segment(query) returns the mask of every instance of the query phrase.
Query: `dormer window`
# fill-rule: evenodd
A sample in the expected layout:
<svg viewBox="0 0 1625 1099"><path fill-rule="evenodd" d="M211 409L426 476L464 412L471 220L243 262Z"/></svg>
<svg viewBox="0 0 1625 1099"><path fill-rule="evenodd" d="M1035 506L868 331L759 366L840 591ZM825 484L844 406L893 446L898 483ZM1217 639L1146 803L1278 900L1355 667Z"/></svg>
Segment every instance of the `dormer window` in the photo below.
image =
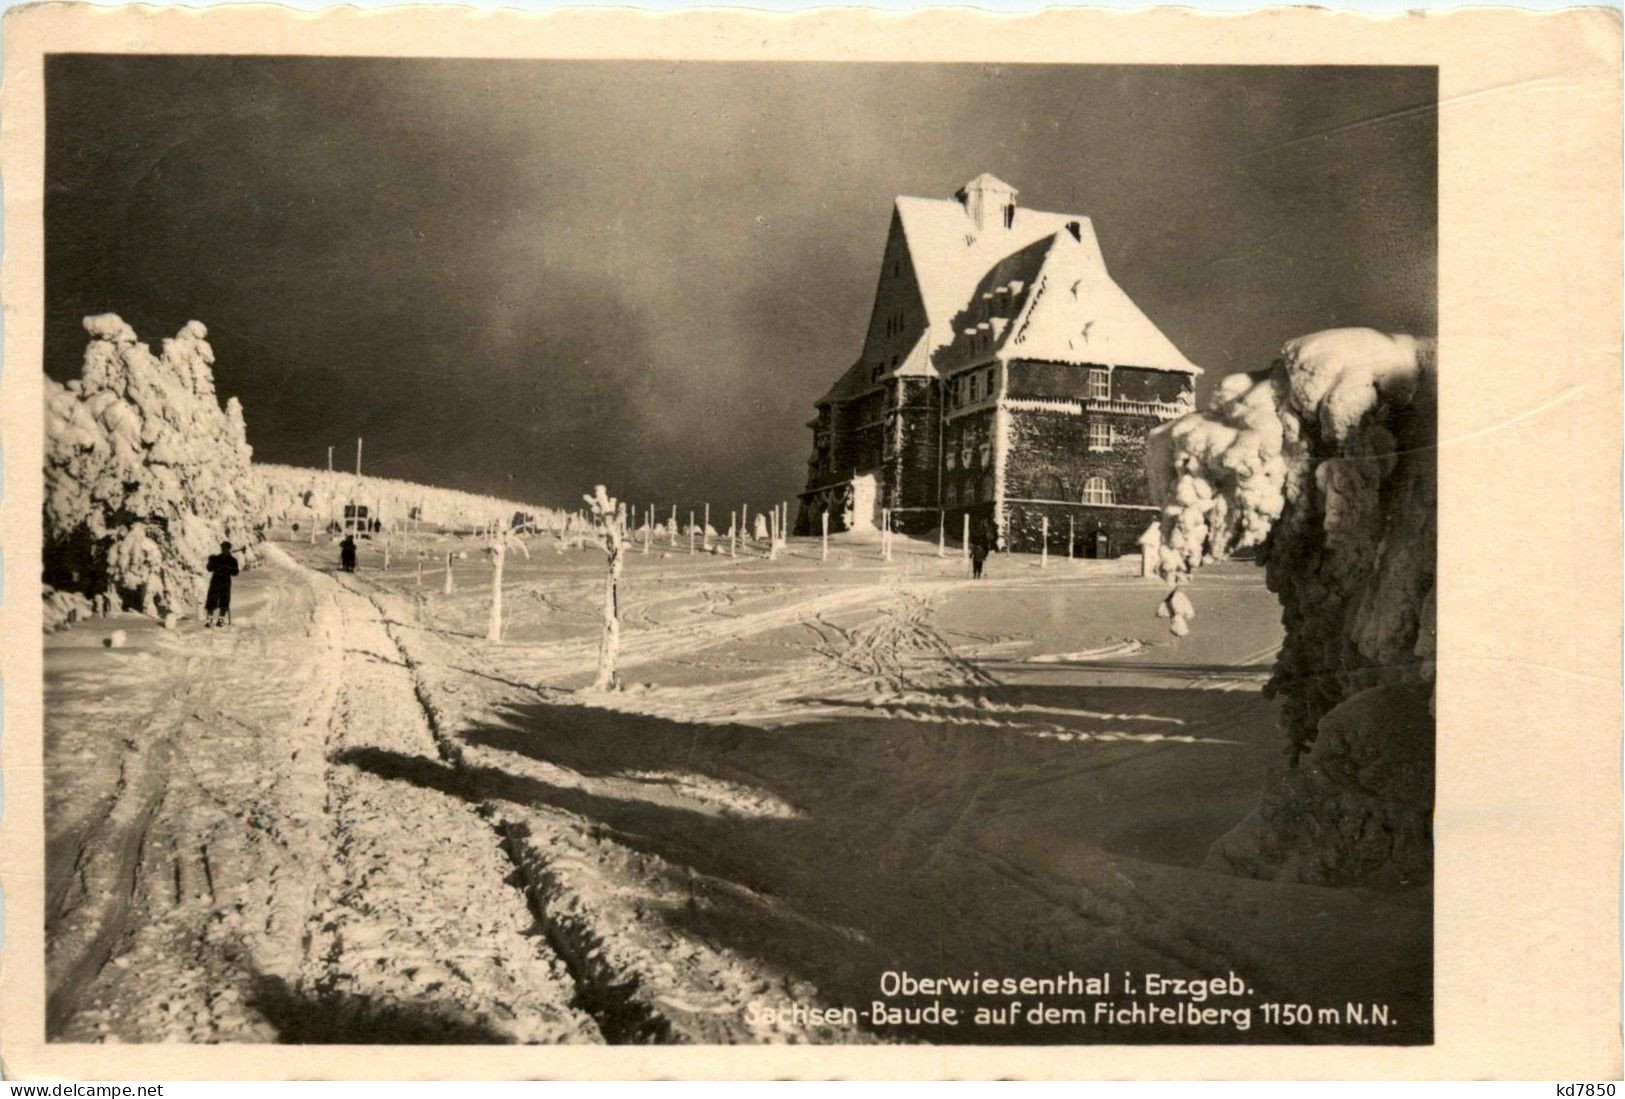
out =
<svg viewBox="0 0 1625 1099"><path fill-rule="evenodd" d="M1108 400L1110 392L1109 381L1109 372L1104 369L1092 369L1089 372L1088 385L1089 398L1093 400Z"/></svg>

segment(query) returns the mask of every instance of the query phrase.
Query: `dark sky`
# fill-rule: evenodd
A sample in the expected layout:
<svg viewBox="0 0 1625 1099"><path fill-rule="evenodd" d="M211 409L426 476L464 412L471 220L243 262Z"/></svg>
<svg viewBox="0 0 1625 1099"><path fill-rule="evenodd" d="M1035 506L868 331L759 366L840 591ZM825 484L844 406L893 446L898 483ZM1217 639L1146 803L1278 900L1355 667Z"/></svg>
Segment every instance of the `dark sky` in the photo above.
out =
<svg viewBox="0 0 1625 1099"><path fill-rule="evenodd" d="M1318 328L1355 324L1432 334L1436 325L1436 77L1433 69L542 62L60 55L48 62L46 371L59 379L78 373L85 313L117 311L153 346L194 317L209 326L221 394L241 397L257 458L320 466L331 442L344 464L365 435L367 472L548 503L572 503L595 481L641 503L788 499L802 484L813 402L858 354L895 194L945 197L984 170L1018 186L1023 207L1090 215L1115 278L1208 377L1265 366L1284 340Z"/></svg>

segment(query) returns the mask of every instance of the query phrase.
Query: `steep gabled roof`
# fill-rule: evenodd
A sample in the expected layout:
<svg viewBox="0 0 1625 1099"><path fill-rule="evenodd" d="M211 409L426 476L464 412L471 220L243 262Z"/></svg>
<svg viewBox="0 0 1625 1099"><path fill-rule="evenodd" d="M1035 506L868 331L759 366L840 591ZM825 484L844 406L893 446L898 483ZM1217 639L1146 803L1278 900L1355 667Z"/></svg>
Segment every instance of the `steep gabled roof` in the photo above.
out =
<svg viewBox="0 0 1625 1099"><path fill-rule="evenodd" d="M951 339L951 324L989 268L1003 258L1043 238L1064 230L1069 222L1078 223L1081 235L1099 255L1093 229L1087 218L1018 208L1011 229L1001 225L978 232L960 202L900 196L895 202L928 318L939 346Z"/></svg>
<svg viewBox="0 0 1625 1099"><path fill-rule="evenodd" d="M1054 235L1021 308L1004 333L999 347L1004 357L1082 364L1138 366L1194 374L1201 373L1134 303L1105 270L1097 247L1080 243L1064 232Z"/></svg>
<svg viewBox="0 0 1625 1099"><path fill-rule="evenodd" d="M1016 207L1010 227L998 221L980 230L964 202L899 196L894 206L926 317L926 331L895 370L885 370L885 376L926 375L996 350L1006 358L1025 357L1078 364L1129 365L1201 374L1116 284L1108 272L1090 218ZM874 389L873 363L862 358L848 368L817 404L849 399ZM963 188L1015 193L1009 185L984 172Z"/></svg>

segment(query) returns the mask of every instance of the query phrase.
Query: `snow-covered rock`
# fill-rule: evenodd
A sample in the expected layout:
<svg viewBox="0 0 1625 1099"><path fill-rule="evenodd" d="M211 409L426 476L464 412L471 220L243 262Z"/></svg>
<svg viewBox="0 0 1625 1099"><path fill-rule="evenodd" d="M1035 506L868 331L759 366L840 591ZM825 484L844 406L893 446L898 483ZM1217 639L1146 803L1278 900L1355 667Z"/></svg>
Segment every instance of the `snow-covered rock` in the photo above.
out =
<svg viewBox="0 0 1625 1099"><path fill-rule="evenodd" d="M256 497L247 475L251 455L240 406L233 397L223 410L216 396L211 368L214 359L203 324L189 321L157 357L116 314L102 314L84 319L89 341L80 378L62 384L46 379L44 575L50 587L95 596L109 595L116 605L160 616L202 599L205 560L224 540L240 546L255 539Z"/></svg>
<svg viewBox="0 0 1625 1099"><path fill-rule="evenodd" d="M1431 794L1420 804L1412 794L1432 785L1432 753L1412 750L1422 734L1403 723L1432 704L1436 532L1436 353L1433 341L1363 329L1336 329L1291 340L1270 370L1224 378L1208 407L1157 428L1148 439L1146 461L1153 498L1164 508L1158 570L1170 582L1239 548L1256 547L1270 588L1281 598L1286 635L1267 693L1281 698L1291 762L1269 785L1261 810L1213 849L1210 861L1245 873L1329 882L1366 880L1380 867L1402 867L1408 881L1426 875Z"/></svg>

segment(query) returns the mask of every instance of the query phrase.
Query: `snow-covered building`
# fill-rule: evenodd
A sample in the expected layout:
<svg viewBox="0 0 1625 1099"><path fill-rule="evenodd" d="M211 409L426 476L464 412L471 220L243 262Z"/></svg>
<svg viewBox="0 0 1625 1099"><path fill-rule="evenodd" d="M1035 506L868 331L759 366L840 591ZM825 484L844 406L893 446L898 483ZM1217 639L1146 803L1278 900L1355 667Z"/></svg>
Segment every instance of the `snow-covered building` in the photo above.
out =
<svg viewBox="0 0 1625 1099"><path fill-rule="evenodd" d="M1110 277L1088 217L1022 209L1011 186L985 173L966 184L952 201L900 196L896 201L862 354L817 403L806 490L801 494L797 529L815 533L826 511L834 530L872 526L890 508L895 530L928 535L944 522L950 535L991 519L1015 550L1036 550L1047 516L1051 552L1065 552L1071 535L1081 556L1128 553L1157 511L1150 501L1141 459L1148 429L1193 410L1195 377L1200 373Z"/></svg>

